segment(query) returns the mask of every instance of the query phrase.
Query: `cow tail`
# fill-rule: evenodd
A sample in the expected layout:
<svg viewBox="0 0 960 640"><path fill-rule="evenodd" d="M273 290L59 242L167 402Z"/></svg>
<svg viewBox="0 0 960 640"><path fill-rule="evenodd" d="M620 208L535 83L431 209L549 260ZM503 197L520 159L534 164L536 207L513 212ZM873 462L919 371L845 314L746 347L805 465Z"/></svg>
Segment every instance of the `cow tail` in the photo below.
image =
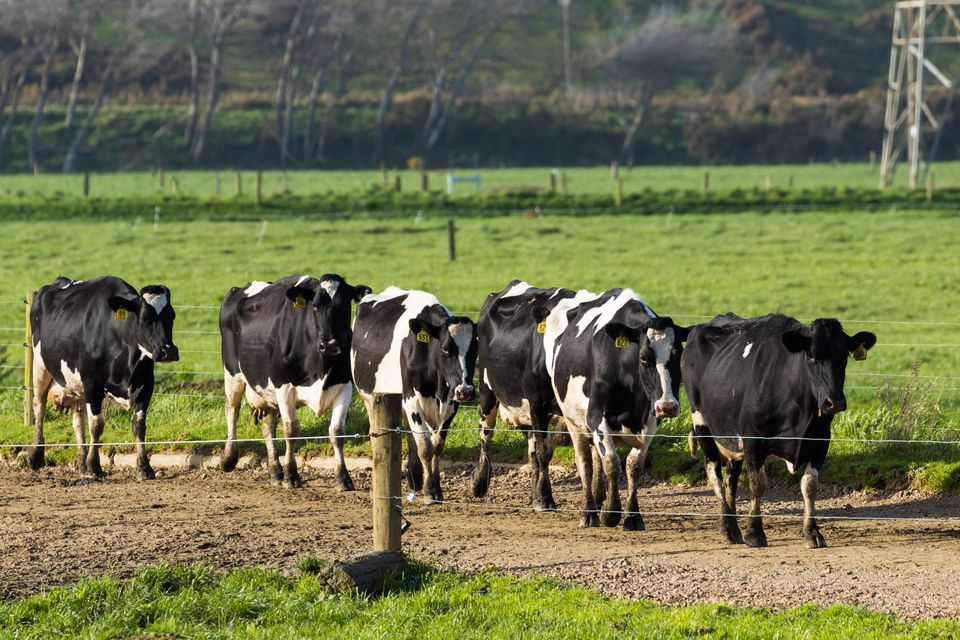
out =
<svg viewBox="0 0 960 640"><path fill-rule="evenodd" d="M690 454L692 458L697 458L697 440L694 428L691 428L688 435L688 447Z"/></svg>

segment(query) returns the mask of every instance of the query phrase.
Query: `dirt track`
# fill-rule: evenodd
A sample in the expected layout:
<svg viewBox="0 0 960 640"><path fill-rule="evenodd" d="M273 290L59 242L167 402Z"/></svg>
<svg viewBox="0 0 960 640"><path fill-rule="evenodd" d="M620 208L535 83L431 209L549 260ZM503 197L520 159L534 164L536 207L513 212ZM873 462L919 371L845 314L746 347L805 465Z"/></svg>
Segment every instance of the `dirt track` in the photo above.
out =
<svg viewBox="0 0 960 640"><path fill-rule="evenodd" d="M864 521L824 522L820 526L830 547L811 551L801 547L799 521L767 519L768 549L754 549L722 543L714 520L647 515L647 531L630 533L615 529L578 530L575 512L535 514L524 508L529 483L523 470L495 473L486 503L497 506L426 505L416 500L404 509L413 526L404 536L404 549L427 561L466 572L494 565L505 572L547 575L600 589L607 593L677 604L713 601L780 608L804 603L857 605L910 618L960 617L960 521L890 522ZM333 491L331 473L305 470L306 488L289 492L269 486L262 471L218 472L159 470L156 482L137 483L129 471L113 470L103 483L77 484L72 468L48 468L38 473L0 465L0 596L7 598L73 582L82 575L130 576L139 564L204 561L222 569L255 564L291 572L300 556L310 553L329 558L344 558L370 549L369 474L353 471L359 491L345 494ZM819 501L822 515L902 517L952 517L960 515L960 498L907 493L883 496L862 494L828 495ZM715 501L708 488L655 485L642 489L641 510L714 513ZM469 497L469 467L446 469L443 476L445 495L449 501L481 502ZM802 508L797 491L772 489L765 504L765 513L797 514ZM574 473L555 473L555 496L562 509L574 509L578 503L578 482Z"/></svg>

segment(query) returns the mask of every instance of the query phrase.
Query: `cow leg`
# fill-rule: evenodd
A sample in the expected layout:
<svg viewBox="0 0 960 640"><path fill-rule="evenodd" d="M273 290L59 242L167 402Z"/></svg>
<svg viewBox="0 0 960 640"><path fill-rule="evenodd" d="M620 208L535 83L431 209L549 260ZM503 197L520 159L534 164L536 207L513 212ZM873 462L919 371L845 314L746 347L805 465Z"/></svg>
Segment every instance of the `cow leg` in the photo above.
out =
<svg viewBox="0 0 960 640"><path fill-rule="evenodd" d="M73 407L72 416L72 424L77 444L77 450L76 467L81 476L85 475L87 471L86 462L87 449L86 444L86 416L85 409L81 403Z"/></svg>
<svg viewBox="0 0 960 640"><path fill-rule="evenodd" d="M611 527L615 526L620 522L622 514L622 507L619 490L620 460L616 450L613 437L609 430L605 417L594 434L594 445L602 461L603 474L606 482L607 492L601 515L601 521L604 526Z"/></svg>
<svg viewBox="0 0 960 640"><path fill-rule="evenodd" d="M220 462L221 469L225 472L234 470L239 458L239 448L237 442L237 426L242 399L246 386L244 379L241 374L231 375L225 368L224 373L225 407L225 413L227 429L227 439L222 452Z"/></svg>
<svg viewBox="0 0 960 640"><path fill-rule="evenodd" d="M441 482L440 467L441 459L449 426L454 416L451 416L438 432L431 434L431 443L433 447L433 451L431 471L431 476L435 479L434 483L436 490L434 497L437 502L442 502L443 498L441 488Z"/></svg>
<svg viewBox="0 0 960 640"><path fill-rule="evenodd" d="M474 497L484 497L488 491L491 473L491 465L489 457L489 448L494 432L498 408L498 404L492 397L492 393L485 385L481 385L480 403L478 409L479 414L480 450L480 455L472 476L472 489ZM491 397L486 397L487 392Z"/></svg>
<svg viewBox="0 0 960 640"><path fill-rule="evenodd" d="M276 433L277 413L268 409L263 416L261 426L267 454L268 472L271 484L278 486L282 483L283 473L280 463L275 441Z"/></svg>
<svg viewBox="0 0 960 640"><path fill-rule="evenodd" d="M707 477L719 502L720 509L719 530L726 537L727 541L733 544L742 544L744 540L737 522L735 508L729 501L723 485L722 468L719 460L705 457L705 467ZM730 480L728 474L728 485Z"/></svg>
<svg viewBox="0 0 960 640"><path fill-rule="evenodd" d="M593 495L594 502L598 505L603 504L606 498L607 492L603 470L603 462L597 449L594 443L591 442L591 460L592 466L591 491Z"/></svg>
<svg viewBox="0 0 960 640"><path fill-rule="evenodd" d="M819 470L809 463L801 480L801 490L804 500L804 513L803 534L804 546L809 549L827 547L819 528L815 516L815 500L817 496L819 481Z"/></svg>
<svg viewBox="0 0 960 640"><path fill-rule="evenodd" d="M593 467L590 440L590 436L585 432L575 432L571 431L571 437L578 473L580 477L584 500L584 506L579 521L580 528L591 527L598 527L600 523L596 505L591 487L593 472Z"/></svg>
<svg viewBox="0 0 960 640"><path fill-rule="evenodd" d="M43 364L38 352L35 348L32 376L34 393L32 403L32 407L34 418L34 432L32 444L27 453L28 462L32 470L37 470L44 466L45 456L43 429L47 396L53 381L52 377Z"/></svg>
<svg viewBox="0 0 960 640"><path fill-rule="evenodd" d="M648 418L637 446L631 449L626 462L628 505L626 509L627 513L622 526L625 531L637 531L644 530L645 526L639 507L637 493L645 469L645 457L659 426L655 415L651 414Z"/></svg>
<svg viewBox="0 0 960 640"><path fill-rule="evenodd" d="M425 500L427 504L442 502L443 498L439 482L439 474L435 472L434 461L435 452L433 439L429 431L413 430L414 445L424 474L423 493L427 496Z"/></svg>
<svg viewBox="0 0 960 640"><path fill-rule="evenodd" d="M726 499L731 512L736 515L736 502L740 477L743 465L743 460L730 460L726 462L724 484Z"/></svg>
<svg viewBox="0 0 960 640"><path fill-rule="evenodd" d="M557 506L553 498L549 475L549 465L553 451L549 439L549 408L542 406L534 406L532 410L532 433L528 435L528 448L530 452L530 462L532 473L532 504L535 511L555 510Z"/></svg>
<svg viewBox="0 0 960 640"><path fill-rule="evenodd" d="M331 414L331 420L329 430L329 434L334 453L334 459L336 470L335 488L340 491L354 491L355 487L346 467L344 453L344 437L346 416L352 396L352 384L344 384L334 401Z"/></svg>
<svg viewBox="0 0 960 640"><path fill-rule="evenodd" d="M744 538L745 543L751 547L767 547L767 542L762 522L760 506L763 494L767 486L767 480L763 463L748 459L747 468L751 498L749 520Z"/></svg>
<svg viewBox="0 0 960 640"><path fill-rule="evenodd" d="M86 403L90 441L87 454L87 470L85 477L90 478L101 479L104 475L101 467L99 453L100 439L104 430L105 421L102 412L104 394L100 388L84 381L84 389L98 389L92 393L86 394Z"/></svg>
<svg viewBox="0 0 960 640"><path fill-rule="evenodd" d="M417 441L410 427L410 422L405 411L401 416L403 427L406 433L408 458L407 469L407 480L408 486L411 491L418 492L422 490L424 485L424 467L420 462L419 447Z"/></svg>
<svg viewBox="0 0 960 640"><path fill-rule="evenodd" d="M138 480L151 480L155 479L155 473L150 465L145 445L146 417L146 406L136 406L134 410L131 422L131 429L136 441L137 465L137 476Z"/></svg>
<svg viewBox="0 0 960 640"><path fill-rule="evenodd" d="M298 472L296 460L296 448L298 441L300 426L296 411L297 405L295 388L291 385L284 385L278 392L278 407L283 425L285 444L285 457L283 467L283 473L282 486L287 489L300 488L303 484Z"/></svg>

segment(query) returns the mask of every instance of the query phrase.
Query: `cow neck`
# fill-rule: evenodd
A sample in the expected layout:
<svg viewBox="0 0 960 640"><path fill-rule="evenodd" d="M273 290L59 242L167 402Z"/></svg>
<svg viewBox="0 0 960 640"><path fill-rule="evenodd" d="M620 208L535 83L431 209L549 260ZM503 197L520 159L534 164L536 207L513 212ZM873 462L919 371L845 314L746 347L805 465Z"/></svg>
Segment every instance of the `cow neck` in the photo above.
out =
<svg viewBox="0 0 960 640"><path fill-rule="evenodd" d="M279 357L286 372L294 378L300 378L304 374L329 370L338 356L322 356L318 350L319 331L311 316L313 312L311 308L297 309L288 306L278 325L278 335Z"/></svg>
<svg viewBox="0 0 960 640"><path fill-rule="evenodd" d="M130 314L126 320L112 322L117 340L110 340L108 344L120 346L116 354L111 357L107 354L107 359L116 363L122 358L123 367L110 366L107 370L112 373L126 373L126 379L115 379L110 375L111 382L126 384L138 369L148 368L152 370L154 360L144 355L140 350L140 343L138 337L137 325L138 321L134 314Z"/></svg>

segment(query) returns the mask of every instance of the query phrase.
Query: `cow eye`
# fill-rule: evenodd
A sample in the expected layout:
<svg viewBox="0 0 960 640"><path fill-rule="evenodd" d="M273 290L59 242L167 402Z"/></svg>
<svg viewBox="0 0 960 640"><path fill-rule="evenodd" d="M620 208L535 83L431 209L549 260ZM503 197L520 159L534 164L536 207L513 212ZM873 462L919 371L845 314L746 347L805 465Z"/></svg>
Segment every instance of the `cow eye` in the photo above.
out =
<svg viewBox="0 0 960 640"><path fill-rule="evenodd" d="M449 356L451 355L451 351L447 346L443 346L445 347L442 347L442 354L445 356Z"/></svg>

